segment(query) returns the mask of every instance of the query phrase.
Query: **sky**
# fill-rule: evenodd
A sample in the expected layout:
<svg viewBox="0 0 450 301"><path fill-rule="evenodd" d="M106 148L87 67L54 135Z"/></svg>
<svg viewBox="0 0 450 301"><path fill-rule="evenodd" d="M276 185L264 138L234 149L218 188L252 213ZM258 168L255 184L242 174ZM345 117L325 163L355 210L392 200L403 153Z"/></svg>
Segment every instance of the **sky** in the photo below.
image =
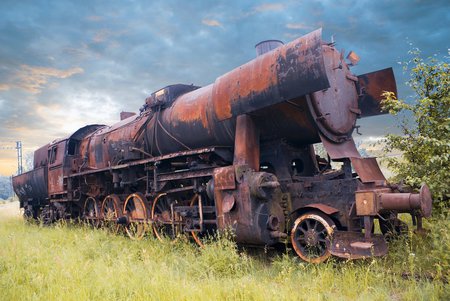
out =
<svg viewBox="0 0 450 301"><path fill-rule="evenodd" d="M177 83L204 85L211 83L219 76L256 57L254 45L263 40L276 39L288 42L318 28L323 28L323 40L335 40L338 49L353 50L361 57L360 63L351 70L357 75L389 67L394 67L400 98L406 99L412 95L404 83L407 79L399 63L408 59L407 51L414 47L420 48L424 56L449 54L450 44L450 0L398 0L340 0L255 1L235 0L219 1L181 0L151 1L80 1L1 0L0 5L0 175L11 175L17 171L17 159L15 151L7 148L14 147L17 140L22 141L25 158L37 148L57 138L66 136L87 124L112 124L118 121L121 110L138 112L147 95L167 85ZM395 130L393 117L379 116L359 120L361 139L369 140Z"/></svg>

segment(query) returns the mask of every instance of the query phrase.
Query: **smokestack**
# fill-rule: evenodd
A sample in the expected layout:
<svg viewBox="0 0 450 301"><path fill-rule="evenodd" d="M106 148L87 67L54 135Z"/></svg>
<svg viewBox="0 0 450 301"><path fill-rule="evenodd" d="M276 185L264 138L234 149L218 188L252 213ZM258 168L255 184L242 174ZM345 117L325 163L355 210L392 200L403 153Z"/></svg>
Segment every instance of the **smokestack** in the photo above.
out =
<svg viewBox="0 0 450 301"><path fill-rule="evenodd" d="M264 40L266 41L262 41L255 45L256 53L257 58L259 56L275 49L285 44L282 41L278 40Z"/></svg>

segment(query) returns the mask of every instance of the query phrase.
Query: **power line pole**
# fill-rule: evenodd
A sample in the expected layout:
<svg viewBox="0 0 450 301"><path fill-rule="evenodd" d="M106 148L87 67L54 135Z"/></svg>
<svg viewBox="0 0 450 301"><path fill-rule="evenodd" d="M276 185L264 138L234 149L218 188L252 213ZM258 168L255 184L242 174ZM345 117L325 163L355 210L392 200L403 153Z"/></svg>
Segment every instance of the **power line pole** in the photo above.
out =
<svg viewBox="0 0 450 301"><path fill-rule="evenodd" d="M16 141L17 156L18 162L18 175L22 174L23 170L22 157L22 142L20 141Z"/></svg>

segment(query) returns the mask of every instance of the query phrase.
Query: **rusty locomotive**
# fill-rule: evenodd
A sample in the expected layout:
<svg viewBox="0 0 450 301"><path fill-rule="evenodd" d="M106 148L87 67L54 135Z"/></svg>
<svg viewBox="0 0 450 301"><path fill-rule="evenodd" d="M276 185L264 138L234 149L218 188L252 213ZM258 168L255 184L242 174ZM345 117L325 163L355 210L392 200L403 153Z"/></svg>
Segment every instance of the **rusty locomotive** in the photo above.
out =
<svg viewBox="0 0 450 301"><path fill-rule="evenodd" d="M315 263L322 262L332 255L345 258L357 258L385 255L387 248L384 235L373 233L374 220L378 219L383 233L400 231L404 224L397 218L398 213L410 213L420 230L423 218L431 215L431 193L425 184L419 194L400 191L386 181L375 158L362 158L356 149L352 136L358 118L381 114L379 103L383 90L396 91L395 79L391 68L357 76L353 75L343 54L336 50L333 43L323 42L320 29L284 45L277 41L267 41L257 45L257 58L217 78L214 83L204 87L177 84L165 87L147 98L139 114L122 112L120 122L110 126L93 124L83 127L68 137L54 141L34 152L34 170L13 178L13 186L27 217L40 218L45 223L68 218L82 218L94 224L111 223L126 230L130 237L137 239L152 231L157 238L164 236L175 239L180 234L189 233L200 246L204 237L218 230L233 229L236 243L261 247L288 243L303 260ZM315 152L313 144L322 142L329 158L320 158ZM331 161L340 162L341 168L331 168ZM346 59L355 60L354 53Z"/></svg>

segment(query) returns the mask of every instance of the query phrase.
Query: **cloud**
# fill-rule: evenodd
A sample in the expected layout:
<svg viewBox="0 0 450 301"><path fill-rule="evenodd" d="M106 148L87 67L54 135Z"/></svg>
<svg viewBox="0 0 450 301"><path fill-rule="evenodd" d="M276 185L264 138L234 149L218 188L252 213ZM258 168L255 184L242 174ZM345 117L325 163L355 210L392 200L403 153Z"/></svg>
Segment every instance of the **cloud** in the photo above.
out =
<svg viewBox="0 0 450 301"><path fill-rule="evenodd" d="M66 95L63 102L59 103L45 104L36 103L32 104L33 111L36 116L47 120L50 126L54 130L52 134L56 137L59 136L65 136L75 131L88 123L100 123L111 124L119 120L120 103L116 102L111 94L99 92L79 91L77 92L71 92L70 95ZM61 122L61 120L66 120L70 115L70 122ZM101 109L98 107L101 103Z"/></svg>
<svg viewBox="0 0 450 301"><path fill-rule="evenodd" d="M240 15L238 15L237 19L258 16L261 14L265 14L263 15L268 18L266 21L270 22L271 16L270 18L271 13L277 13L277 15L281 14L286 13L285 8L288 6L282 3L264 3L259 5L251 7L250 9ZM274 15L276 14L271 14Z"/></svg>
<svg viewBox="0 0 450 301"><path fill-rule="evenodd" d="M111 31L110 31L106 29L102 29L98 31L94 34L93 41L95 43L100 43L106 41L109 37L113 36L112 35Z"/></svg>
<svg viewBox="0 0 450 301"><path fill-rule="evenodd" d="M7 91L11 89L13 87L9 84L0 83L0 91Z"/></svg>
<svg viewBox="0 0 450 301"><path fill-rule="evenodd" d="M212 19L203 19L202 22L205 25L212 27L222 27L222 23L219 22L219 21Z"/></svg>
<svg viewBox="0 0 450 301"><path fill-rule="evenodd" d="M280 3L264 3L253 8L253 11L255 12L259 12L276 11L280 11L284 10L285 6L284 4Z"/></svg>
<svg viewBox="0 0 450 301"><path fill-rule="evenodd" d="M41 92L42 88L48 83L50 78L58 78L62 79L67 78L79 73L83 73L84 71L82 68L78 67L71 68L66 70L62 70L54 68L33 66L25 65L21 65L21 69L16 74L15 79L13 85L33 94L37 94Z"/></svg>
<svg viewBox="0 0 450 301"><path fill-rule="evenodd" d="M98 22L103 20L105 19L101 16L95 15L91 15L87 17L86 16L86 20L94 22Z"/></svg>
<svg viewBox="0 0 450 301"><path fill-rule="evenodd" d="M287 23L286 26L286 28L291 29L299 29L310 30L315 28L312 26L307 25L303 23Z"/></svg>

